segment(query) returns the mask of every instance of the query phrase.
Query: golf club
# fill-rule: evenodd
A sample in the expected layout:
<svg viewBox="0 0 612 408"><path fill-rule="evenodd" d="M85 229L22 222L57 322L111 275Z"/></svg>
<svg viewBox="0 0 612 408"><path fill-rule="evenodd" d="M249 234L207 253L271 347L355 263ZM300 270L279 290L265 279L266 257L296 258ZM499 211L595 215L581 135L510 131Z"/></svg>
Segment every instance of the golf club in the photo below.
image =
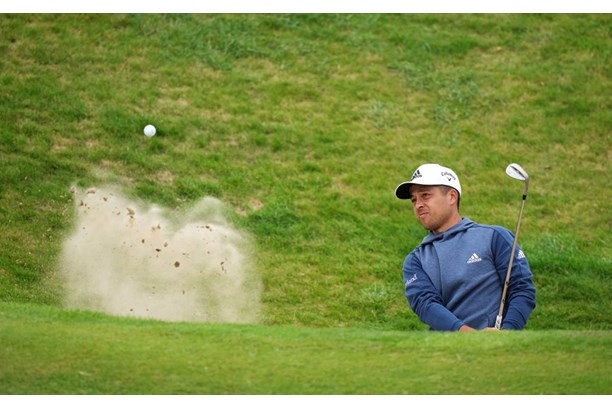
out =
<svg viewBox="0 0 612 408"><path fill-rule="evenodd" d="M515 163L509 164L506 169L506 174L511 177L520 181L524 181L525 185L518 220L509 262L502 294L498 316L497 315L495 326L497 330L501 329L502 318L511 272L514 256L516 249L520 226L524 207L527 195L529 177L526 171L519 165Z"/></svg>

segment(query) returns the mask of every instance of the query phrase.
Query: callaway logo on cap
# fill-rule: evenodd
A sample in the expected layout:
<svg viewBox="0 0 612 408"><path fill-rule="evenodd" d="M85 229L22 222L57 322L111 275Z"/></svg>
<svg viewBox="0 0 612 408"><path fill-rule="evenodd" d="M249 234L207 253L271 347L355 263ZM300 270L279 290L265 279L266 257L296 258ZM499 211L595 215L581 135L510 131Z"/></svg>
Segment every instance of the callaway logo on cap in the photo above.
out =
<svg viewBox="0 0 612 408"><path fill-rule="evenodd" d="M461 197L461 188L459 180L455 172L449 168L436 164L423 164L414 172L410 181L403 182L396 188L395 193L399 199L410 199L410 186L414 184L421 185L443 185L451 187L457 190Z"/></svg>

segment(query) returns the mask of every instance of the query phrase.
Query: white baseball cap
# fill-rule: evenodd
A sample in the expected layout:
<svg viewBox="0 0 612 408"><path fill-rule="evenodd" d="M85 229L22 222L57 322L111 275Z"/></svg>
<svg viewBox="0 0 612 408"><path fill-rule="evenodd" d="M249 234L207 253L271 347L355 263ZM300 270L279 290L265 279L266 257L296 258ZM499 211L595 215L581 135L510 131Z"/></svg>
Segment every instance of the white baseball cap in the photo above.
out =
<svg viewBox="0 0 612 408"><path fill-rule="evenodd" d="M410 199L410 186L414 184L419 185L442 185L451 187L458 191L460 197L461 195L461 188L458 176L456 174L452 169L436 164L423 164L414 172L410 181L403 182L396 188L395 193L398 199Z"/></svg>

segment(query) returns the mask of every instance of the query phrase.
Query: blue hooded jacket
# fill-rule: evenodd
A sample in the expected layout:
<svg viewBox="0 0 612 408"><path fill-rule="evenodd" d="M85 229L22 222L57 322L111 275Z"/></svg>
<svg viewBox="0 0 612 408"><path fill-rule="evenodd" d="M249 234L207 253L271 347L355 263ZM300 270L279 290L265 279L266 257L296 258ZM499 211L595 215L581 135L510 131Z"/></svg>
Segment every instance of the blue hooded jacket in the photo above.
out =
<svg viewBox="0 0 612 408"><path fill-rule="evenodd" d="M444 232L437 234L430 233L405 259L403 267L403 275L406 297L411 308L423 322L429 325L431 330L456 331L464 324L478 330L494 326L500 303L514 237L512 233L503 227L478 224L464 217L461 222ZM517 244L504 310L502 329L523 329L535 305L535 290L532 280L532 275L527 259Z"/></svg>

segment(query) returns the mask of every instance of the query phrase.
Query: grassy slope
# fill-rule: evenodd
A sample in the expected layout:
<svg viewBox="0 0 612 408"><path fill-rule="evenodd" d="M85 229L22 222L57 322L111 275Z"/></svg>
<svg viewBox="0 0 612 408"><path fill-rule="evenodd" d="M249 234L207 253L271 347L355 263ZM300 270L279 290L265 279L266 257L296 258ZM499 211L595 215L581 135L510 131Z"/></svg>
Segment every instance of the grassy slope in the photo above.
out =
<svg viewBox="0 0 612 408"><path fill-rule="evenodd" d="M11 301L60 304L62 293L54 263L63 237L73 221L69 185L74 182L86 187L114 182L133 196L173 208L184 208L206 194L228 202L234 222L253 233L257 241L257 267L264 273L266 321L271 324L424 328L407 308L401 291L400 268L404 256L424 234L404 204L393 198L393 189L420 163L434 160L456 168L464 184L463 214L477 221L514 228L522 187L502 173L508 162L520 162L532 176L530 194L520 238L534 269L540 302L530 324L534 328L610 328L609 275L611 260L608 166L610 151L610 43L608 15L339 15L200 15L4 15L0 17L1 44L0 167L0 223L4 226L0 251L0 298ZM142 136L142 126L153 121L160 131L151 141Z"/></svg>
<svg viewBox="0 0 612 408"><path fill-rule="evenodd" d="M375 394L379 395L394 394L598 394L609 395L612 390L610 358L612 337L610 331L532 331L459 335L454 333L380 331L357 329L314 329L283 326L266 327L261 326L173 323L114 318L98 314L68 311L46 306L28 306L0 303L0 343L4 345L0 350L0 394Z"/></svg>
<svg viewBox="0 0 612 408"><path fill-rule="evenodd" d="M60 246L74 219L70 183L88 186L116 183L134 197L181 210L208 194L226 201L233 222L256 237L258 267L264 278L265 323L270 326L351 327L351 331L315 331L284 327L171 326L121 321L85 314L74 318L45 308L23 312L9 303L2 306L11 331L1 331L9 346L1 350L29 365L40 358L41 382L25 390L18 385L26 374L15 365L3 374L10 392L91 392L101 371L114 372L112 378L135 392L153 392L128 375L130 368L112 368L104 361L126 331L136 333L124 351L143 367L145 380L160 375L135 354L145 346L153 356L162 347L182 356L193 336L173 345L167 338L186 331L196 338L211 330L217 338L236 333L235 343L254 336L259 343L250 351L267 355L266 362L284 345L314 350L310 354L282 353L282 367L303 381L293 386L291 375L265 385L265 371L247 371L243 388L233 388L223 376L213 387L220 392L281 392L291 386L297 392L327 392L308 362L338 380L337 392L403 392L398 383L368 389L362 378L375 363L405 376L410 367L390 363L415 357L405 350L430 342L444 369L451 369L457 354L456 338L389 331L425 328L405 305L400 278L401 261L424 234L405 206L393 198L393 189L422 161L442 162L458 170L464 186L463 213L476 221L515 227L522 187L502 174L507 163L518 161L531 174L530 195L521 230L521 242L534 269L539 303L529 323L529 329L610 329L610 182L610 17L606 15L341 15L212 15L1 15L0 20L0 219L0 301L61 306L62 286L55 263ZM544 377L530 370L524 385L506 392L539 392L537 379L546 383L541 392L565 392L566 380L604 371L591 347L609 364L609 332L531 332L500 337L487 349L491 337L468 337L464 361L482 363L480 349L498 351L519 342L533 361L541 354L551 369ZM163 370L205 370L205 365L181 357L175 364L167 356ZM571 392L610 392L609 384L590 378ZM481 392L495 392L486 375L468 365L458 366L476 376ZM80 350L55 370L71 332ZM388 346L379 363L357 357L363 346L371 355ZM223 345L196 342L216 355L231 359ZM181 389L177 380L168 392L205 392L207 383ZM142 137L142 127L152 121L160 131L153 140ZM432 369L423 381L432 393L440 371ZM338 371L322 361L338 352ZM471 392L468 382L456 381L456 392ZM45 318L46 313L70 320L64 325ZM112 383L100 392L121 392L120 384ZM15 323L12 313L24 313L24 324ZM83 370L72 370L81 359L87 363ZM572 366L568 377L554 375ZM31 337L29 352L20 342ZM503 360L509 371L522 369ZM571 360L570 355L584 352L580 360ZM347 349L339 347L353 334ZM158 340L144 341L150 332Z"/></svg>

